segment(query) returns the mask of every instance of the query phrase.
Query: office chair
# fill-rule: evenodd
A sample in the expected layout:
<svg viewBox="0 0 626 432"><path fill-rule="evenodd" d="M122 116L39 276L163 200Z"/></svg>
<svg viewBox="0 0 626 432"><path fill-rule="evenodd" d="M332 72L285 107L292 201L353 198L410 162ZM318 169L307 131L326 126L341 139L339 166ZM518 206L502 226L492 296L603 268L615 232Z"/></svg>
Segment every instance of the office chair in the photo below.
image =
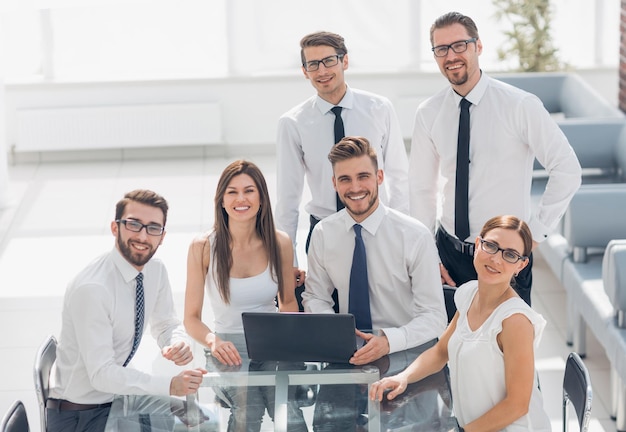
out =
<svg viewBox="0 0 626 432"><path fill-rule="evenodd" d="M573 352L569 354L566 364L563 383L563 431L567 432L568 422L567 407L570 401L573 406L576 413L581 432L585 432L588 430L593 396L591 383L588 371L585 365L577 353Z"/></svg>
<svg viewBox="0 0 626 432"><path fill-rule="evenodd" d="M52 367L56 359L57 340L53 335L49 335L40 346L36 355L34 367L34 379L38 402L40 410L41 428L42 432L47 432L47 425L46 404L49 394L49 379Z"/></svg>
<svg viewBox="0 0 626 432"><path fill-rule="evenodd" d="M29 432L29 425L26 410L24 404L20 400L16 400L6 413L2 420L0 428L0 432Z"/></svg>
<svg viewBox="0 0 626 432"><path fill-rule="evenodd" d="M454 287L444 284L443 287L445 305L448 318L448 323L451 322L456 312L456 306L454 302L454 295L456 291L456 287Z"/></svg>

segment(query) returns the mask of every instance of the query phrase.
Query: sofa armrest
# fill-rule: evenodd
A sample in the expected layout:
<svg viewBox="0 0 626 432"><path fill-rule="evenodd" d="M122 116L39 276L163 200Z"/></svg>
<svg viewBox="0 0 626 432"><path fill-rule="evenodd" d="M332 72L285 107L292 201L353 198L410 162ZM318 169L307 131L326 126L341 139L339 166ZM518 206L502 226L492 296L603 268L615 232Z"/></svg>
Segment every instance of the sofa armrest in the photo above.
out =
<svg viewBox="0 0 626 432"><path fill-rule="evenodd" d="M607 246L603 259L602 266L602 273L604 289L612 304L616 312L617 325L621 328L626 328L626 239L611 240Z"/></svg>
<svg viewBox="0 0 626 432"><path fill-rule="evenodd" d="M605 174L614 175L617 169L617 162L615 152L623 130L626 130L626 122L622 119L593 120L585 119L573 119L565 123L559 123L559 126L567 138L575 153L583 169L601 169Z"/></svg>
<svg viewBox="0 0 626 432"><path fill-rule="evenodd" d="M600 185L583 185L576 193L572 199L564 217L564 236L572 250L574 262L585 262L588 248L597 248L604 250L611 240L621 238L626 238L626 191L626 184L604 184Z"/></svg>
<svg viewBox="0 0 626 432"><path fill-rule="evenodd" d="M615 106L612 105L605 99L589 84L579 75L575 73L567 73L560 89L561 91L560 99L563 112L567 118L581 117L610 118L624 118L624 114Z"/></svg>

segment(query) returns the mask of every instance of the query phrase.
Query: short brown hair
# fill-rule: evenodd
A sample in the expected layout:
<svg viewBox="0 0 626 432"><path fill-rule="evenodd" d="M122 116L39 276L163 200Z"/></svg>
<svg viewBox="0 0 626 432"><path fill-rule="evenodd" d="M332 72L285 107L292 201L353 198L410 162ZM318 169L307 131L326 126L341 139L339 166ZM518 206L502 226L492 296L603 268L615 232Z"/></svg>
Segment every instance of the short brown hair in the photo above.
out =
<svg viewBox="0 0 626 432"><path fill-rule="evenodd" d="M474 38L479 39L478 29L474 21L470 17L457 12L449 12L437 18L430 28L430 36L431 46L434 45L433 35L435 30L447 27L456 24L461 24L466 30L470 38Z"/></svg>
<svg viewBox="0 0 626 432"><path fill-rule="evenodd" d="M531 254L533 241L530 229L524 221L512 215L500 215L502 216L497 216L490 219L485 223L480 233L480 237L483 237L490 231L498 228L512 230L518 233L522 240L524 245L524 249L522 253L526 257Z"/></svg>
<svg viewBox="0 0 626 432"><path fill-rule="evenodd" d="M378 170L378 161L376 152L365 137L355 136L343 137L331 150L328 156L328 158L332 165L334 167L337 162L349 159L356 158L363 156L368 156L371 160L375 170Z"/></svg>
<svg viewBox="0 0 626 432"><path fill-rule="evenodd" d="M303 65L307 62L304 53L304 48L315 46L329 46L335 49L337 55L344 55L348 53L343 37L335 33L323 31L312 33L303 37L300 42L301 52L301 61Z"/></svg>
<svg viewBox="0 0 626 432"><path fill-rule="evenodd" d="M125 194L123 198L116 204L115 220L121 219L129 202L136 202L161 209L163 213L163 227L166 223L168 210L168 203L162 196L150 190L142 189L136 189Z"/></svg>

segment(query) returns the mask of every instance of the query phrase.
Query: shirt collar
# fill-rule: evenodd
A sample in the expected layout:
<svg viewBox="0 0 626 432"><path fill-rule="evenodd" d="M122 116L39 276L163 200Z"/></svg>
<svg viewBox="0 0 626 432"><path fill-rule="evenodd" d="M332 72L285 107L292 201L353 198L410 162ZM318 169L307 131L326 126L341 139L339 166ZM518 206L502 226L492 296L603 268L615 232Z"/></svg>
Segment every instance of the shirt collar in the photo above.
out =
<svg viewBox="0 0 626 432"><path fill-rule="evenodd" d="M336 105L334 105L323 99L318 95L316 99L316 105L322 115L332 112L330 111L334 106L340 106L346 109L352 109L354 104L354 94L348 85L346 83L346 93L340 102Z"/></svg>
<svg viewBox="0 0 626 432"><path fill-rule="evenodd" d="M135 279L139 272L124 258L115 246L111 252L111 257L112 261L126 283L129 283Z"/></svg>
<svg viewBox="0 0 626 432"><path fill-rule="evenodd" d="M485 72L481 71L481 76L479 80L472 90L464 97L473 104L471 105L477 105L479 104L487 89L489 84L489 78ZM463 97L457 93L453 90L452 92L457 106L459 106L460 102Z"/></svg>
<svg viewBox="0 0 626 432"><path fill-rule="evenodd" d="M388 212L388 208L381 202L379 200L378 206L375 211L364 220L359 223L367 232L374 236L382 223L385 216ZM349 214L345 209L341 210L342 214L342 218L345 224L346 231L351 231L353 226L357 223Z"/></svg>

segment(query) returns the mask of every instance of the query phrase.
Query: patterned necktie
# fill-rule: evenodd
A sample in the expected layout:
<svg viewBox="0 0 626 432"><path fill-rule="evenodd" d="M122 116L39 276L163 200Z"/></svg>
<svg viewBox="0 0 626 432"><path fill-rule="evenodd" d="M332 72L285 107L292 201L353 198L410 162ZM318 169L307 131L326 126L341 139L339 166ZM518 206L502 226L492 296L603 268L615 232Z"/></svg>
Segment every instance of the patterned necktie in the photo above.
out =
<svg viewBox="0 0 626 432"><path fill-rule="evenodd" d="M342 107L336 106L331 109L335 116L334 129L334 133L335 145L345 136L344 126L343 121L341 115ZM339 198L339 194L336 194L336 206L337 212L345 207Z"/></svg>
<svg viewBox="0 0 626 432"><path fill-rule="evenodd" d="M140 271L136 277L136 291L135 314L135 330L132 348L130 353L123 366L126 367L134 355L140 343L142 337L144 320L144 298L143 279L143 275Z"/></svg>
<svg viewBox="0 0 626 432"><path fill-rule="evenodd" d="M469 225L468 210L469 157L470 133L470 117L469 108L472 103L463 97L460 104L460 110L456 171L455 198L455 235L462 241L466 240L470 233Z"/></svg>
<svg viewBox="0 0 626 432"><path fill-rule="evenodd" d="M365 247L361 233L362 226L356 223L353 227L355 234L355 244L351 271L350 275L349 294L349 305L348 312L355 316L356 327L360 330L365 331L372 330L372 326L369 297L369 290L367 264Z"/></svg>

